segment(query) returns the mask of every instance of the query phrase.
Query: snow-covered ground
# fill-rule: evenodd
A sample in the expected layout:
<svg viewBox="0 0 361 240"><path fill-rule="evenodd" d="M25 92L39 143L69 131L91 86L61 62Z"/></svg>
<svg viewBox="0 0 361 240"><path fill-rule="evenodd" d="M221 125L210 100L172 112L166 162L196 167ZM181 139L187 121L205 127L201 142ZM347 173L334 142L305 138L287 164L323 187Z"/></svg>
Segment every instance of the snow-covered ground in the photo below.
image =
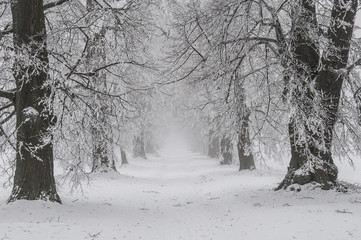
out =
<svg viewBox="0 0 361 240"><path fill-rule="evenodd" d="M92 175L91 185L84 184L84 194L77 190L71 195L67 186L58 189L63 201L63 205L41 201L19 201L9 204L5 204L11 189L0 189L0 239L22 240L57 239L65 240L98 239L110 240L115 239L138 239L161 240L185 239L190 240L205 239L234 240L238 239L273 240L311 239L330 240L361 239L361 192L355 192L346 194L333 191L309 190L298 192L279 191L274 193L273 189L283 178L285 171L260 169L253 171L237 172L237 166L220 166L216 160L206 158L195 153L185 152L174 155L164 152L158 157L152 157L148 160L132 159L130 165L119 169L119 173ZM355 172L341 169L350 169L346 163L341 166L340 176L361 184L360 168Z"/></svg>

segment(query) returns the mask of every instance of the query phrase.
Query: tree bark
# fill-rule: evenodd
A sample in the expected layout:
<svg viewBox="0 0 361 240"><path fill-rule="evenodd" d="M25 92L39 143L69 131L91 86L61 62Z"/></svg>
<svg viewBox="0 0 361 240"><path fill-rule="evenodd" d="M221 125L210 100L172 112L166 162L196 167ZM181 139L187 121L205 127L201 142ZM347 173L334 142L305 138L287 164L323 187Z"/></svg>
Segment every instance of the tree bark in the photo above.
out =
<svg viewBox="0 0 361 240"><path fill-rule="evenodd" d="M306 114L306 119L308 122L318 116L319 125L315 126L307 124L305 121L299 121L296 115L291 118L289 125L289 130L292 155L287 175L277 189L284 189L293 184L303 184L314 182L321 184L322 189L328 190L333 187L337 179L338 170L332 159L332 139L334 126L337 120L338 109L341 93L342 86L345 76L342 69L346 68L347 64L350 47L350 41L352 36L355 16L357 8L357 1L353 0L335 0L331 14L331 22L327 34L329 42L329 46L324 52L322 58L320 56L316 41L311 37L312 31L316 31L317 25L315 5L313 1L303 0L300 6L303 14L300 19L295 28L295 53L296 61L293 67L299 79L306 79L305 83L300 85L301 89L294 97L300 104L299 108L302 112L297 114ZM307 141L302 141L297 130L300 128L306 129L305 133ZM315 91L312 92L308 87L312 82L315 81ZM314 102L318 102L319 106L315 107ZM302 92L307 92L303 96Z"/></svg>
<svg viewBox="0 0 361 240"><path fill-rule="evenodd" d="M18 0L11 2L11 8L13 19L14 47L16 55L16 60L14 66L14 76L16 81L17 89L15 102L16 116L17 139L16 150L16 168L14 178L14 184L12 192L8 200L10 202L21 199L30 200L48 200L61 203L60 198L57 193L53 170L53 160L52 127L56 120L52 113L51 96L51 87L45 84L48 76L48 66L49 62L46 44L46 31L42 0Z"/></svg>

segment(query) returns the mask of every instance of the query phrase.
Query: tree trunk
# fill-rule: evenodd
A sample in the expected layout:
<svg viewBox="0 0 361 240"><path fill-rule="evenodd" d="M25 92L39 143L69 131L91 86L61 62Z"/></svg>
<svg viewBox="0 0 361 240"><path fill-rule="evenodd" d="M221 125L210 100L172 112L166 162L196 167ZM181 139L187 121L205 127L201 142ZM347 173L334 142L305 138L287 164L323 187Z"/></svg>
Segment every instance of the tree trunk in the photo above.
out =
<svg viewBox="0 0 361 240"><path fill-rule="evenodd" d="M209 130L209 136L208 153L208 157L213 158L219 158L220 154L219 137L215 135L213 130Z"/></svg>
<svg viewBox="0 0 361 240"><path fill-rule="evenodd" d="M106 103L107 99L105 96L101 96L95 93L91 111L92 113L91 123L92 145L92 155L93 161L92 172L101 171L101 172L116 171L114 161L111 160L108 149L112 144L110 132L108 125L109 120L106 114L109 114L110 110ZM100 91L104 91L106 88L105 84L106 78L105 74L97 74L91 78L94 84L94 88ZM91 57L94 53L93 53L87 57ZM102 44L99 41L98 44ZM104 85L103 87L100 85Z"/></svg>
<svg viewBox="0 0 361 240"><path fill-rule="evenodd" d="M122 165L125 165L130 163L128 162L126 153L122 148L121 151L121 159Z"/></svg>
<svg viewBox="0 0 361 240"><path fill-rule="evenodd" d="M11 9L13 17L14 48L17 57L14 67L14 75L16 82L17 88L15 104L16 112L17 143L16 146L16 168L14 178L14 184L12 192L8 200L10 202L21 199L30 200L48 200L57 202L61 202L60 198L57 193L53 170L53 153L52 134L51 129L55 122L55 118L52 114L51 97L51 87L45 84L48 76L48 65L49 63L46 45L46 32L42 0L18 0L11 2Z"/></svg>
<svg viewBox="0 0 361 240"><path fill-rule="evenodd" d="M145 149L144 132L142 131L140 135L135 137L133 143L134 143L133 150L133 155L136 159L136 157L140 157L146 159L147 159Z"/></svg>
<svg viewBox="0 0 361 240"><path fill-rule="evenodd" d="M247 107L244 107L242 121L240 124L241 125L240 130L238 134L238 141L237 145L238 155L240 165L239 167L239 171L244 170L251 169L251 170L255 169L255 164L252 152L251 151L251 144L249 132L249 122L250 112Z"/></svg>
<svg viewBox="0 0 361 240"><path fill-rule="evenodd" d="M92 154L93 162L92 168L92 172L99 172L97 171L103 172L116 171L115 163L114 160L110 159L109 155L108 146L110 143L109 138L112 136L107 136L105 126L100 125L106 122L101 119L97 118L96 118L94 124L93 122L92 131L92 139L93 147L92 145L93 150Z"/></svg>
<svg viewBox="0 0 361 240"><path fill-rule="evenodd" d="M91 99L91 123L92 145L92 172L96 172L98 171L103 172L116 171L114 160L110 157L108 148L110 147L112 143L110 134L109 133L108 124L109 120L107 116L110 111L107 101L110 99L108 97L99 93L98 92L107 92L106 75L103 71L97 71L91 78L92 89L98 91L93 93L94 99ZM105 37L106 29L102 26L99 31L96 27L93 31L89 31L89 40L87 51L86 60L89 72L99 68L102 66L106 65L106 54L103 47L105 44ZM91 12L95 10L95 5L94 0L86 0L86 7L91 17ZM87 22L90 22L89 18Z"/></svg>
<svg viewBox="0 0 361 240"><path fill-rule="evenodd" d="M251 112L249 108L246 103L245 90L241 79L238 79L238 76L235 76L235 83L234 90L237 108L237 144L238 156L240 165L239 167L239 171L244 170L251 169L251 170L255 169L255 164L253 155L252 150L252 146L250 138L249 129L249 124Z"/></svg>
<svg viewBox="0 0 361 240"><path fill-rule="evenodd" d="M148 136L147 137L145 146L145 150L147 154L155 154L156 152L156 148L154 143L154 139L152 133L148 132Z"/></svg>
<svg viewBox="0 0 361 240"><path fill-rule="evenodd" d="M232 163L232 148L233 148L231 139L229 137L225 136L223 136L223 138L221 140L221 154L223 158L223 161L222 159L221 164L227 164L227 165Z"/></svg>
<svg viewBox="0 0 361 240"><path fill-rule="evenodd" d="M317 30L316 12L314 2L303 0L301 7L303 15L295 28L295 50L298 66L293 66L299 76L308 80L300 86L304 87L298 94L306 89L307 93L302 100L299 109L303 112L298 114L306 114L306 120L299 121L297 114L291 118L289 125L289 130L292 155L287 175L277 189L284 189L293 184L303 184L314 182L321 184L322 189L326 190L332 188L336 181L338 172L332 158L332 139L334 126L337 120L338 108L344 76L342 69L346 68L350 47L350 40L352 36L355 15L357 8L357 1L353 0L335 0L331 15L331 23L328 32L329 44L328 49L325 50L321 59L317 47L315 40L311 38L312 33L310 29ZM307 141L300 141L301 138L298 132L300 128L306 129L305 133ZM313 80L315 81L315 91L312 92L308 87ZM318 125L314 126L309 124L316 120ZM295 96L296 101L300 100L300 96ZM315 107L314 102L318 102L319 106ZM318 71L320 61L321 69ZM303 70L299 70L301 65Z"/></svg>

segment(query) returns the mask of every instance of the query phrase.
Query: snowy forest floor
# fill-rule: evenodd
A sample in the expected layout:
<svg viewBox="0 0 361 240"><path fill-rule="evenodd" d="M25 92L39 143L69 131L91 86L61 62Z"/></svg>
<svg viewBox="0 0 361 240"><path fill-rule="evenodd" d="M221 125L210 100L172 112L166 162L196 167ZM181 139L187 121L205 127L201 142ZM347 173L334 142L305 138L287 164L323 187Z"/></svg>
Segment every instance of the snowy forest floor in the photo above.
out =
<svg viewBox="0 0 361 240"><path fill-rule="evenodd" d="M0 190L0 240L60 239L64 240L99 239L109 240L116 239L138 239L161 240L188 239L186 240L209 239L229 240L242 239L268 240L317 239L331 240L336 239L361 239L361 192L341 193L333 191L312 190L306 189L300 192L283 191L275 192L273 190L284 176L286 167L282 170L259 169L254 171L237 172L237 166L220 166L217 160L209 159L193 153L185 153L175 156L163 154L158 157L151 157L147 160L133 159L130 165L119 168L119 173L93 174L91 183L83 186L85 192L76 191L71 194L67 185L58 189L64 204L59 204L41 201L19 201L9 204L4 203L10 193L10 188ZM360 177L352 179L357 183L361 182L360 168L352 175ZM345 179L351 175L344 171Z"/></svg>

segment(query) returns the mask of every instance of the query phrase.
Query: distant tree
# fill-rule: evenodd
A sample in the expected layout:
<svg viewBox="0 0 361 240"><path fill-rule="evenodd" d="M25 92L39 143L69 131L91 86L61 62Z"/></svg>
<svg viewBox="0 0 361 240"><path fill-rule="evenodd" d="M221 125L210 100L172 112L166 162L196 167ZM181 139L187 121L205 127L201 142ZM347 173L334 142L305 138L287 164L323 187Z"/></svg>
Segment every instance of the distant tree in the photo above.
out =
<svg viewBox="0 0 361 240"><path fill-rule="evenodd" d="M93 28L91 22L95 20L92 17L93 13L96 9L96 4L94 0L87 0L86 4L86 8L88 12L87 24L89 28L87 36L88 40L87 54L85 56L85 61L88 67L88 73L93 71L96 73L91 77L90 84L96 91L93 94L93 100L91 104L91 119L90 121L92 145L92 172L102 171L100 172L116 171L115 163L111 156L109 153L112 137L109 129L109 122L110 106L107 105L111 102L110 97L105 94L108 90L107 83L107 76L105 71L94 71L107 65L107 60L106 51L104 47L106 44L106 34L107 32L105 22L97 23Z"/></svg>
<svg viewBox="0 0 361 240"><path fill-rule="evenodd" d="M232 148L233 150L233 145L231 140L229 137L225 136L223 136L220 143L221 153L223 159L221 162L221 164L231 164L232 162L233 157L232 155L233 153Z"/></svg>
<svg viewBox="0 0 361 240"><path fill-rule="evenodd" d="M209 130L209 134L208 153L208 157L213 158L218 158L220 155L220 141L218 135L217 137L217 133L212 130Z"/></svg>
<svg viewBox="0 0 361 240"><path fill-rule="evenodd" d="M83 2L70 2L62 7L58 13L54 11L50 17L58 30L51 36L53 64L60 66L53 72L57 79L56 89L57 93L56 97L58 104L57 113L60 117L59 124L61 131L57 132L57 138L59 142L57 149L58 157L66 160L63 164L71 166L81 166L93 172L99 171L106 172L115 170L118 151L113 149L132 150L133 138L137 131L138 123L137 115L139 100L151 83L152 69L152 61L148 61L150 57L148 53L148 39L151 34L153 0L145 1L100 1L88 0Z"/></svg>
<svg viewBox="0 0 361 240"><path fill-rule="evenodd" d="M239 170L251 169L255 169L255 164L253 155L252 150L252 146L250 138L250 120L251 110L249 106L247 106L245 96L246 98L244 87L240 79L238 80L236 79L234 83L235 98L236 108L235 112L237 117L236 123L237 129L237 147L239 163Z"/></svg>
<svg viewBox="0 0 361 240"><path fill-rule="evenodd" d="M140 134L135 136L134 138L133 145L133 156L136 157L140 157L145 159L147 158L145 148L145 140L144 131L140 131L142 132Z"/></svg>
<svg viewBox="0 0 361 240"><path fill-rule="evenodd" d="M175 27L173 52L171 54L174 64L172 71L176 72L177 81L187 80L193 88L197 89L198 94L194 96L194 105L198 105L202 111L207 112L214 128L218 132L210 131L208 156L215 157L220 155L219 138L224 132L232 139L236 139L236 143L240 165L240 170L254 168L254 164L249 125L251 110L247 102L242 69L245 64L244 47L236 45L232 49L224 44L234 31L246 31L245 21L246 17L246 4L233 2L229 4L219 1L210 1L205 3L198 1L190 1L186 3L175 4L174 9ZM238 10L240 20L234 20ZM223 150L231 148L223 146Z"/></svg>
<svg viewBox="0 0 361 240"><path fill-rule="evenodd" d="M121 151L121 161L122 165L128 164L128 162L126 153L122 148Z"/></svg>

